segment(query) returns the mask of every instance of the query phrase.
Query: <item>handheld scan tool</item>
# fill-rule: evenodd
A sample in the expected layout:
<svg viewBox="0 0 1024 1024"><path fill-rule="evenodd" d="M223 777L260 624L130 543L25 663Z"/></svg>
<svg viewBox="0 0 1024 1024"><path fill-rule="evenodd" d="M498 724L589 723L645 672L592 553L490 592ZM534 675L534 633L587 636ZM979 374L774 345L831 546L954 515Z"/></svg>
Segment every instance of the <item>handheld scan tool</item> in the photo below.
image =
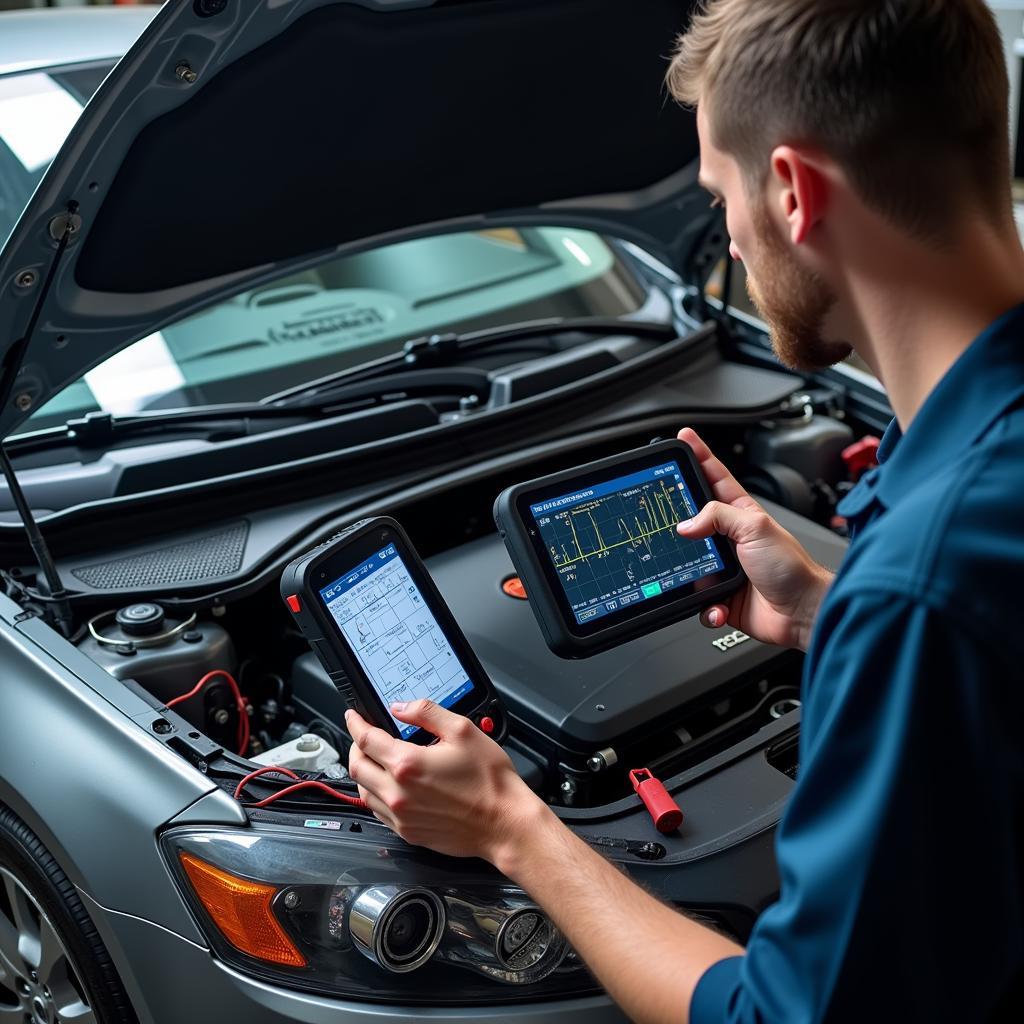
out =
<svg viewBox="0 0 1024 1024"><path fill-rule="evenodd" d="M702 541L682 537L675 531L678 522L693 517L713 496L691 448L681 441L667 441L512 487L500 493L494 508L495 520L548 645L556 654L568 658L587 657L681 620L731 595L745 580L731 544L719 535Z"/></svg>
<svg viewBox="0 0 1024 1024"><path fill-rule="evenodd" d="M468 717L499 742L507 731L505 714L498 695L404 531L395 520L383 517L363 520L292 562L282 574L281 594L307 640L347 703L373 724L402 739L421 744L433 742L433 737L417 726L401 722L388 711L391 702L428 698L456 713Z"/></svg>

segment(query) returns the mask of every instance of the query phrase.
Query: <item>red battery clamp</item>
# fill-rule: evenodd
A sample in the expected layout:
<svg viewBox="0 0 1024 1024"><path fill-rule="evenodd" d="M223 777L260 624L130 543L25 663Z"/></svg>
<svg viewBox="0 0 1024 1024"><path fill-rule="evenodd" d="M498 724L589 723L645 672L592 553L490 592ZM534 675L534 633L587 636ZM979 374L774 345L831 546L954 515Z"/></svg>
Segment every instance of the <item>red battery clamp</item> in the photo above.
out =
<svg viewBox="0 0 1024 1024"><path fill-rule="evenodd" d="M659 832L666 834L677 830L683 821L683 812L667 791L661 781L652 775L648 768L631 770L629 776L635 790L647 808Z"/></svg>

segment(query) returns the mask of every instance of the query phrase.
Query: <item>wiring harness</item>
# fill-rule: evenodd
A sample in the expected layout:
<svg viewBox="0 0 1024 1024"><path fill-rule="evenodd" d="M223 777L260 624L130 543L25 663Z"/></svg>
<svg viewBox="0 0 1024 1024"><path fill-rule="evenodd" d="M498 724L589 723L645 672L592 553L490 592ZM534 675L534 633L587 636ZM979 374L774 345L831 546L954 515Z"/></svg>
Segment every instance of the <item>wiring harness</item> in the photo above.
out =
<svg viewBox="0 0 1024 1024"><path fill-rule="evenodd" d="M262 808L286 796L302 790L316 789L343 803L362 809L367 809L367 803L360 798L341 793L322 782L314 780L304 780L290 769L274 766L264 766L248 774L238 783L233 797L241 803L243 789L254 779L272 773L278 774L294 780L293 784L261 800L242 805L251 808Z"/></svg>
<svg viewBox="0 0 1024 1024"><path fill-rule="evenodd" d="M362 809L368 809L366 803L360 798L341 793L321 781L302 778L290 769L277 766L264 766L245 775L238 784L233 797L241 803L243 790L254 779L273 773L292 779L294 783L261 800L242 805L253 808L261 808L299 791L315 789L347 805ZM212 680L222 678L232 690L238 711L239 719L237 741L239 755L245 756L250 740L249 707L234 677L225 670L214 670L204 675L190 691L168 701L166 707L171 708L198 695Z"/></svg>
<svg viewBox="0 0 1024 1024"><path fill-rule="evenodd" d="M225 670L214 670L203 676L192 690L167 702L166 707L171 708L190 699L199 694L208 683L216 678L223 678L231 689L235 699L239 717L237 741L239 754L244 756L248 748L250 736L249 708L234 677Z"/></svg>

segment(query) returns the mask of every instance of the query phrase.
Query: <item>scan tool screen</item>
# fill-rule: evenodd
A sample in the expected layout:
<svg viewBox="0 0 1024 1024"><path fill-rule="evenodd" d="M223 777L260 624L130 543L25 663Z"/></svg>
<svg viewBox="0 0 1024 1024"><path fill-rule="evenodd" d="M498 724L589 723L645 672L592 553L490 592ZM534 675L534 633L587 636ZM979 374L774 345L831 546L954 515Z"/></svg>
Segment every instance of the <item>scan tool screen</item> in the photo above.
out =
<svg viewBox="0 0 1024 1024"><path fill-rule="evenodd" d="M426 602L393 543L380 550L340 578L320 590L321 599L384 703L429 698L443 707L451 707L475 687ZM400 722L392 716L403 740L417 732L419 727Z"/></svg>
<svg viewBox="0 0 1024 1024"><path fill-rule="evenodd" d="M615 613L629 605L646 601L726 568L713 539L691 540L678 536L676 525L699 511L678 464L672 461L530 505L530 510L567 600L578 625Z"/></svg>

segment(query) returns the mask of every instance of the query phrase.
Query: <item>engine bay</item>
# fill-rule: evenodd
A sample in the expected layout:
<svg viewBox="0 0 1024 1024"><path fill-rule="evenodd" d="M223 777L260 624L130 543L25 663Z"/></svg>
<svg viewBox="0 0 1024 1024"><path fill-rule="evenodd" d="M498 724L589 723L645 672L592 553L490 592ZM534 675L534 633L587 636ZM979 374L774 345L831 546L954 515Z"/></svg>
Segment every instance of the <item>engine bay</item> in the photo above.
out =
<svg viewBox="0 0 1024 1024"><path fill-rule="evenodd" d="M350 940L360 952L349 980L379 994L382 983L416 994L418 981L381 943L408 911L421 923L408 963L418 966L439 941L428 969L480 975L474 999L505 1000L509 985L528 986L542 976L548 992L579 991L594 984L545 916L492 872L477 889L466 887L465 865L440 865L438 891L407 883L407 867L427 856L372 817L347 771L351 740L344 726L345 699L305 637L281 587L285 566L365 518L390 515L402 526L503 704L508 730L503 745L523 780L582 838L664 899L742 942L778 888L773 851L774 833L799 771L801 653L760 644L729 626L713 630L690 617L579 661L553 654L493 520L494 497L515 483L569 470L676 435L680 421L694 426L745 487L823 564L837 567L847 545L834 507L856 474L847 456L866 424L847 419L836 393L787 392L775 372L722 363L716 373L749 386L745 411L688 412L666 405L604 413L584 429L566 429L453 461L416 449L419 473L380 460L377 483L321 475L319 492L266 485L263 504L244 499L215 506L208 492L152 523L143 507L113 539L107 522L54 547L61 578L73 586L64 619L38 568L13 557L1 575L9 602L9 621L25 640L58 660L98 705L119 710L141 734L132 737L164 775L187 766L205 776L199 805L163 819L164 840L210 823L249 826L256 841L283 839L345 858L362 849L373 872L397 870L402 884L345 886L316 893L296 879L295 927L321 929L337 916L341 929L324 936L325 951ZM494 944L494 921L516 926L514 947L539 959L524 971ZM666 827L638 783L645 770L675 816ZM245 875L226 842L220 869ZM327 917L303 908L332 906Z"/></svg>
<svg viewBox="0 0 1024 1024"><path fill-rule="evenodd" d="M433 578L504 701L511 723L506 746L524 780L551 804L583 813L609 806L632 795L628 772L641 766L666 779L702 764L783 719L798 727L801 655L763 645L728 627L709 631L694 617L583 661L563 661L548 650L504 546L489 522L488 505L500 487L576 457L570 452L547 461L501 468L457 489L441 488L392 510L415 538ZM155 705L174 711L210 744L259 765L282 765L307 777L344 785L350 739L343 727L344 701L282 606L272 566L259 584L212 602L191 602L163 586L131 592L130 599L93 613L74 637L80 651L114 677L149 694ZM841 532L813 520L829 517L814 508L823 491L840 489L845 468L838 452L853 439L853 431L837 419L803 412L744 431L717 430L708 436L713 445L736 452L742 437L744 478L771 511L824 565L837 565L846 546ZM626 448L636 435L595 446L595 455ZM323 536L314 531L303 540L308 547Z"/></svg>

